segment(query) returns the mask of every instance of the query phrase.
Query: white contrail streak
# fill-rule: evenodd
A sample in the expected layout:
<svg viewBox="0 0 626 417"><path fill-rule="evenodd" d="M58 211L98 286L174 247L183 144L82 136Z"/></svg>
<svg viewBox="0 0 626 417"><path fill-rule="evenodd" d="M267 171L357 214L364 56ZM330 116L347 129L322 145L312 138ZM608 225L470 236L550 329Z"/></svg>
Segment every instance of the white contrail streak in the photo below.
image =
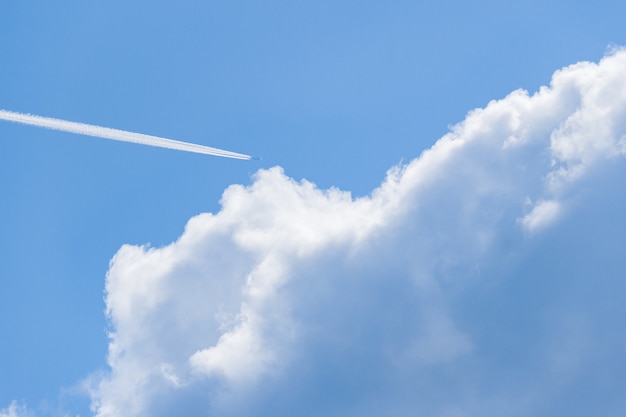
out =
<svg viewBox="0 0 626 417"><path fill-rule="evenodd" d="M14 112L4 110L0 110L0 120L13 122L61 131L96 137L140 144L190 152L246 160L257 159L245 154L237 153L201 145L149 135L69 121Z"/></svg>

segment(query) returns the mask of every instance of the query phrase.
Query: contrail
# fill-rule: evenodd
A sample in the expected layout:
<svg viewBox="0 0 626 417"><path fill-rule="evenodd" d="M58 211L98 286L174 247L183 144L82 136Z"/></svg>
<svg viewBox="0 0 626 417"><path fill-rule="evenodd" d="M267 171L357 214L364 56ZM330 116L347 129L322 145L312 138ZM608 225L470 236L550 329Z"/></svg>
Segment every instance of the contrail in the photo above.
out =
<svg viewBox="0 0 626 417"><path fill-rule="evenodd" d="M4 110L0 110L0 120L13 122L83 135L127 142L190 152L244 160L257 159L249 155L227 151L211 147L186 142L126 131L64 120L8 111Z"/></svg>

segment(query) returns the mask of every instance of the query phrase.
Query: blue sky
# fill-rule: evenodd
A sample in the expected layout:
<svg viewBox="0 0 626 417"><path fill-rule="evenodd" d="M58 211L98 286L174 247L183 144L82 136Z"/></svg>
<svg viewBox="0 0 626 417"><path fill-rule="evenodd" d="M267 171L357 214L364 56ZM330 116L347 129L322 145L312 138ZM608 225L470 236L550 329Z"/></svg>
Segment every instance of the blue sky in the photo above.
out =
<svg viewBox="0 0 626 417"><path fill-rule="evenodd" d="M0 124L1 249L0 278L0 415L90 415L90 400L100 415L180 414L291 415L305 409L316 415L502 415L613 415L623 411L623 326L619 322L623 289L623 162L588 144L570 149L566 127L583 138L603 135L576 126L612 126L606 140L618 141L625 132L622 102L602 91L623 91L623 84L607 84L578 121L566 124L577 108L566 87L554 87L554 104L543 109L549 123L530 112L524 130L502 127L490 112L466 119L468 113L523 87L532 95L560 69L581 61L599 62L612 45L626 45L623 24L626 7L612 2L403 2L146 2L20 1L0 4L0 108L153 134L261 156L262 161L238 161L125 144L6 123ZM411 162L462 121L484 127L486 144L497 133L534 137L538 143L505 159L461 127L454 134L474 145L450 155L454 162L425 163L385 181L387 169ZM122 394L131 368L173 377L183 388L154 383L152 390ZM380 210L320 191L333 187L364 198L383 183L406 197L390 192ZM108 330L118 336L132 363L122 362L110 373ZM581 160L587 168L575 179L551 175L547 152L571 170ZM180 262L167 273L168 256L130 246L145 244L162 249ZM219 340L240 340L238 357L214 359L231 345ZM577 86L593 85L593 70L572 74ZM259 300L247 282L258 275L264 289ZM506 114L524 106L510 98L499 111ZM145 278L148 293L136 292L129 283ZM152 306L141 303L160 293L173 294ZM171 324L172 331L157 328L174 315L186 318ZM151 346L163 346L163 357L146 354ZM123 414L104 413L102 405L121 407ZM275 322L276 334L255 323ZM139 327L147 332L145 340L135 340ZM489 186L493 177L503 180L501 188ZM142 368L132 358L153 359ZM594 103L615 113L594 112ZM125 301L138 310L126 316ZM168 339L195 347L169 346ZM282 166L253 178L255 171ZM87 380L92 386L91 397L83 392ZM304 178L319 188L297 183Z"/></svg>

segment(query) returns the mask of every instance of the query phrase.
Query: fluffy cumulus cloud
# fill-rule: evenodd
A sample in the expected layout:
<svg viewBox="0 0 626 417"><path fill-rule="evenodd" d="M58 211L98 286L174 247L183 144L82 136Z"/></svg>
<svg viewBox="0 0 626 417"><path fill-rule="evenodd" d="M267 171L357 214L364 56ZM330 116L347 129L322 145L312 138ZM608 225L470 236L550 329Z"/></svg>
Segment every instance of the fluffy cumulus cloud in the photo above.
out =
<svg viewBox="0 0 626 417"><path fill-rule="evenodd" d="M338 189L320 190L311 182L293 180L277 167L257 172L250 186L233 185L224 192L221 211L192 217L179 240L163 248L124 245L112 259L106 282L106 305L111 324L108 372L91 380L92 407L97 417L194 415L219 416L470 416L613 415L624 408L626 326L621 324L624 264L623 180L626 145L626 51L616 50L598 63L581 62L556 72L548 86L531 95L522 89L469 113L465 119L411 163L391 169L380 186L367 197L356 198Z"/></svg>

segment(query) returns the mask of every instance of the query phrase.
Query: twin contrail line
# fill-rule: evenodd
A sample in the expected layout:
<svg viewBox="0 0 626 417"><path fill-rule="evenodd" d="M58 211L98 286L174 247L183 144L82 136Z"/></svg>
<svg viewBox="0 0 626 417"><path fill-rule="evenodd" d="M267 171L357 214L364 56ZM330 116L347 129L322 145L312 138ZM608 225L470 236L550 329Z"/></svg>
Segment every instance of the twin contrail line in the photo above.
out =
<svg viewBox="0 0 626 417"><path fill-rule="evenodd" d="M246 160L257 159L249 155L228 151L202 145L175 140L154 136L87 124L46 117L20 113L4 110L0 110L0 120L2 120L72 133L95 137L158 147L203 154Z"/></svg>

